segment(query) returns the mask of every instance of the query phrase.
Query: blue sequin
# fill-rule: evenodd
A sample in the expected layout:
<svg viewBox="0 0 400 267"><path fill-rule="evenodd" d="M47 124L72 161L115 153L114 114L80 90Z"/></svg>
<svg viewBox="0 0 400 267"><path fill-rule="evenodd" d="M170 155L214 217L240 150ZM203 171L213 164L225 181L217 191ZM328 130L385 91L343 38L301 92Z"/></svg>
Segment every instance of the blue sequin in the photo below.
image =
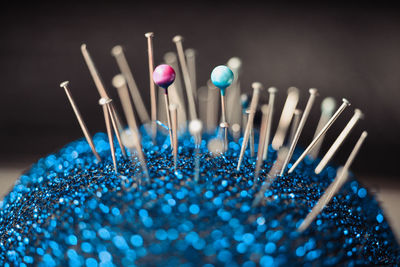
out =
<svg viewBox="0 0 400 267"><path fill-rule="evenodd" d="M266 255L262 257L260 261L260 265L263 267L268 267L273 266L274 260L271 256L268 256Z"/></svg>
<svg viewBox="0 0 400 267"><path fill-rule="evenodd" d="M384 219L385 218L381 215L383 214L379 214L376 216L376 221L377 219L378 223L382 223Z"/></svg>
<svg viewBox="0 0 400 267"><path fill-rule="evenodd" d="M358 195L360 198L364 198L367 194L367 192L365 188L360 188L358 191Z"/></svg>
<svg viewBox="0 0 400 267"><path fill-rule="evenodd" d="M133 246L138 247L142 246L143 244L143 238L139 235L133 235L130 239L131 242Z"/></svg>
<svg viewBox="0 0 400 267"><path fill-rule="evenodd" d="M107 251L101 251L99 254L99 259L103 262L108 262L112 260L112 258L111 254Z"/></svg>
<svg viewBox="0 0 400 267"><path fill-rule="evenodd" d="M199 206L195 204L192 204L189 208L190 213L193 214L198 214L200 210Z"/></svg>
<svg viewBox="0 0 400 267"><path fill-rule="evenodd" d="M85 261L86 266L89 267L97 267L98 265L98 261L97 263L96 259L92 258L87 258Z"/></svg>

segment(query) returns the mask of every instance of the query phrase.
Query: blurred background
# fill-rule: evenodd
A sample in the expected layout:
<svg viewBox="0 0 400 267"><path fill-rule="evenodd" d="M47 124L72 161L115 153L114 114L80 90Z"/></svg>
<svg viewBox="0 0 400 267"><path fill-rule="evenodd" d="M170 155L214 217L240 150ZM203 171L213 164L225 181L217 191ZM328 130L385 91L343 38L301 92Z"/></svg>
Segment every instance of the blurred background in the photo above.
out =
<svg viewBox="0 0 400 267"><path fill-rule="evenodd" d="M365 128L370 134L352 169L386 205L398 201L400 178L397 167L400 147L400 23L399 8L384 1L371 3L357 2L324 2L290 3L238 1L221 2L155 1L141 3L114 1L67 1L60 3L51 1L26 4L11 2L3 5L0 12L0 72L3 101L0 106L0 166L1 196L5 193L20 173L41 157L57 150L67 143L83 136L63 90L59 87L60 81L69 80L72 93L91 132L105 131L104 121L98 102L99 96L80 52L80 44L86 44L111 95L117 100L116 90L111 86L111 78L120 71L109 50L115 45L122 45L136 81L149 110L148 68L145 32L154 31L155 64L162 62L164 53L176 50L171 38L177 34L185 37L184 48L194 48L197 52L197 86L205 85L214 66L226 63L231 56L242 58L241 92L252 92L250 84L254 81L278 88L276 122L285 100L287 87L296 86L302 91L298 108L304 109L308 96L308 88L319 88L320 95L298 144L305 146L310 142L320 115L320 103L324 96L332 96L340 103L342 97L346 97L353 104L343 114L327 135L322 151L326 151L353 114L354 108L361 108L366 118L359 123L332 162L338 165L343 164L358 137ZM393 223L400 230L400 211L394 207L390 214Z"/></svg>

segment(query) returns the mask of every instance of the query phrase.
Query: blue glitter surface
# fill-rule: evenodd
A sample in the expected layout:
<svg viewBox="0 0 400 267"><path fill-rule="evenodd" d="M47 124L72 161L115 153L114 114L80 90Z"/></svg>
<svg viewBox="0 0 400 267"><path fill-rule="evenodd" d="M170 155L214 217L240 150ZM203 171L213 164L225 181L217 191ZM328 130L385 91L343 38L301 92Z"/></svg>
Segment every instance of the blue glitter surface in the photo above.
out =
<svg viewBox="0 0 400 267"><path fill-rule="evenodd" d="M214 155L207 151L205 136L200 149L200 174L198 183L194 179L194 143L188 133L180 138L178 168L174 170L173 157L168 146L162 145L153 146L149 136L142 137L150 178L146 179L137 160L124 160L117 148L118 174L114 173L106 134L100 133L94 136L95 145L104 162L98 163L84 139L70 143L58 152L41 159L25 174L21 176L11 191L0 204L0 260L2 266L25 266L33 264L40 266L202 266L276 266L347 265L396 264L400 261L399 247L378 204L365 188L352 177L305 232L299 233L295 230L323 193L335 176L336 168L328 167L318 176L313 173L314 162L303 162L294 173L276 179L258 207L252 208L252 202L273 162L265 162L259 180L254 180L255 160L246 155L240 171L235 171L240 147L231 140L230 149L223 157ZM276 159L275 153L270 151L270 159Z"/></svg>

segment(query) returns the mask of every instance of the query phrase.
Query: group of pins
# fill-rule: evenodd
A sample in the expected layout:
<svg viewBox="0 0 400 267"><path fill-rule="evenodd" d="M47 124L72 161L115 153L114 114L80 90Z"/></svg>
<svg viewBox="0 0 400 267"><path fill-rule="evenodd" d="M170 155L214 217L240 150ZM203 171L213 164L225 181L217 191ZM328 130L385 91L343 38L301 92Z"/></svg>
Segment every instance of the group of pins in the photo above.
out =
<svg viewBox="0 0 400 267"><path fill-rule="evenodd" d="M124 128L112 101L89 53L85 44L81 44L81 51L100 96L99 104L102 106L114 169L117 174L117 164L113 136L114 131L123 157L128 157L125 147L129 150L131 156L137 155L144 173L148 177L145 157L141 145L141 138L135 117L134 106L142 124L149 124L151 133L154 139L157 133L157 121L156 85L163 89L164 114L166 118L170 142L176 168L178 153L178 124L186 126L186 114L180 80L173 83L180 73L175 71L180 65L186 92L190 120L189 130L196 142L196 167L198 171L199 149L204 124L197 116L195 101L197 97L195 67L195 52L191 49L183 50L183 39L180 35L173 38L178 53L169 52L164 58L167 64L163 64L154 68L153 45L154 33L145 33L147 41L150 84L151 116L149 116L121 46L113 47L111 53L115 58L121 73L113 77L112 84L117 90L121 102L128 126ZM274 138L270 143L276 93L277 89L272 87L268 89L269 103L261 106L262 116L255 170L255 177L259 176L263 161L267 159L269 145L279 154L253 202L253 207L258 205L271 184L278 176L293 172L306 156L316 159L325 134L345 109L351 105L345 98L337 111L335 99L329 97L324 99L321 106L321 116L313 140L293 164L289 164L312 107L318 94L317 89L309 89L309 98L303 111L296 109L299 99L299 90L293 86L288 89L287 96ZM225 153L228 148L228 127L232 130L234 136L240 136L240 122L244 129L243 140L237 166L239 171L248 143L250 143L250 155L254 157L254 140L253 123L263 86L258 82L252 83L253 93L249 106L246 95L240 95L239 75L241 62L239 58L233 58L226 64L215 67L211 73L211 83L209 83L205 108L207 110L206 125L209 129L210 117L217 112L211 109L208 102L214 102L209 97L218 88L221 94L214 94L215 98L221 97L221 118L220 129L224 133L217 138L209 141L209 147L215 141L220 144L220 153ZM298 228L299 232L305 230L339 190L349 176L349 169L368 133L364 131L358 140L344 166L339 169L334 180ZM356 108L354 114L315 169L315 173L319 174L332 158L351 131L364 114ZM59 84L65 91L88 143L97 161L101 163L101 157L97 152L90 134L69 89L69 81ZM291 123L291 127L287 147L283 144ZM233 122L239 117L239 123L228 124L227 113ZM242 107L237 117L234 113L239 103ZM228 108L225 102L228 97Z"/></svg>

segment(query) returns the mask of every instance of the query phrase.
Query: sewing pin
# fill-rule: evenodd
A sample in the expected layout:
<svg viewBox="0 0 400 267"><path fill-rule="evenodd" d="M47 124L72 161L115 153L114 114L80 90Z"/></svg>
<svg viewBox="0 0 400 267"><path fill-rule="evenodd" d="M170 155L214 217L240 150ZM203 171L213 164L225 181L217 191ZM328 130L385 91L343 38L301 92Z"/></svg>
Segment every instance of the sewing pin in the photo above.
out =
<svg viewBox="0 0 400 267"><path fill-rule="evenodd" d="M69 81L65 81L60 84L61 89L63 87L67 96L79 123L81 128L88 143L94 155L98 161L99 162L101 162L101 159L95 148L91 135L87 127L79 110L78 107L75 102L69 89Z"/></svg>
<svg viewBox="0 0 400 267"><path fill-rule="evenodd" d="M342 104L331 118L327 123L321 130L317 136L313 140L310 144L305 150L302 154L292 166L289 170L288 172L291 174L298 165L305 157L311 150L320 139L328 130L340 115L349 105L350 107L350 103L347 99L343 98L342 100L343 102Z"/></svg>
<svg viewBox="0 0 400 267"><path fill-rule="evenodd" d="M170 66L165 64L163 64L156 67L153 73L153 79L154 83L164 89L164 98L166 107L166 111L168 124L170 140L172 149L174 148L173 135L172 127L171 122L171 116L169 106L168 87L174 82L175 78L175 73L174 69Z"/></svg>
<svg viewBox="0 0 400 267"><path fill-rule="evenodd" d="M257 105L258 105L259 95L262 88L262 84L258 82L253 82L255 83L252 83L253 90L253 94L252 99L250 105L250 111L243 140L240 154L237 167L237 171L239 171L247 145L252 127L253 127L253 122L256 111Z"/></svg>

